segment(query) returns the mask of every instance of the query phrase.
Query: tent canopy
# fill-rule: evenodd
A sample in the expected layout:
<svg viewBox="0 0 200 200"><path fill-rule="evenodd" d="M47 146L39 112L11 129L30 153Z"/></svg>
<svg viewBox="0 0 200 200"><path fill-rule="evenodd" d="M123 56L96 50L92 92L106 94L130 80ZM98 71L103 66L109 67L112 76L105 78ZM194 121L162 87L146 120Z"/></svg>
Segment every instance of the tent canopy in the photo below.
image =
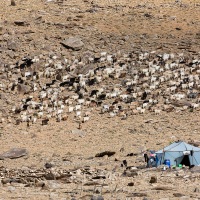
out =
<svg viewBox="0 0 200 200"><path fill-rule="evenodd" d="M157 166L163 164L166 159L169 159L172 166L173 165L183 164L190 165L200 165L200 148L193 146L182 141L178 141L171 144L163 149L156 152L157 162ZM186 163L181 163L184 162L187 160L189 161Z"/></svg>

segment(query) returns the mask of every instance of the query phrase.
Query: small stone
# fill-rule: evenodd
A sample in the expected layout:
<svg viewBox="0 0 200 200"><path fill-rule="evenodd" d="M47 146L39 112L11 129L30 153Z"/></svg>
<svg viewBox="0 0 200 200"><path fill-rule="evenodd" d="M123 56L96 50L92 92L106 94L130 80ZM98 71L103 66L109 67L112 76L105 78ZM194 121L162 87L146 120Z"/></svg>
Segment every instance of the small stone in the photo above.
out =
<svg viewBox="0 0 200 200"><path fill-rule="evenodd" d="M26 94L30 92L30 86L21 84L18 84L17 88L19 93L24 94Z"/></svg>
<svg viewBox="0 0 200 200"><path fill-rule="evenodd" d="M0 34L3 30L3 27L1 23L0 26Z"/></svg>
<svg viewBox="0 0 200 200"><path fill-rule="evenodd" d="M15 191L15 187L11 186L8 186L8 191L10 192L14 192Z"/></svg>
<svg viewBox="0 0 200 200"><path fill-rule="evenodd" d="M57 200L58 198L58 194L54 193L51 193L49 196L49 200Z"/></svg>
<svg viewBox="0 0 200 200"><path fill-rule="evenodd" d="M56 179L55 175L51 172L45 175L46 180L56 180Z"/></svg>
<svg viewBox="0 0 200 200"><path fill-rule="evenodd" d="M24 21L22 20L16 20L18 21L14 21L14 24L18 26L24 26L28 24Z"/></svg>
<svg viewBox="0 0 200 200"><path fill-rule="evenodd" d="M156 176L152 176L149 182L150 183L157 183L157 177Z"/></svg>
<svg viewBox="0 0 200 200"><path fill-rule="evenodd" d="M101 196L94 196L90 198L92 199L90 200L103 200L105 199Z"/></svg>
<svg viewBox="0 0 200 200"><path fill-rule="evenodd" d="M76 134L82 136L86 135L85 134L85 132L77 129L75 129L71 131L72 134Z"/></svg>
<svg viewBox="0 0 200 200"><path fill-rule="evenodd" d="M11 6L16 6L16 4L15 0L11 0Z"/></svg>
<svg viewBox="0 0 200 200"><path fill-rule="evenodd" d="M13 41L8 41L7 46L9 50L13 50L16 51L17 49L17 44Z"/></svg>
<svg viewBox="0 0 200 200"><path fill-rule="evenodd" d="M46 163L45 166L46 169L52 168L54 166L50 163Z"/></svg>
<svg viewBox="0 0 200 200"><path fill-rule="evenodd" d="M5 178L1 180L2 184L5 184L10 183L10 178Z"/></svg>
<svg viewBox="0 0 200 200"><path fill-rule="evenodd" d="M176 193L172 194L176 197L182 197L186 195L179 193L178 193Z"/></svg>
<svg viewBox="0 0 200 200"><path fill-rule="evenodd" d="M128 186L134 186L134 184L135 183L132 182L128 183Z"/></svg>
<svg viewBox="0 0 200 200"><path fill-rule="evenodd" d="M104 157L106 155L109 157L114 155L116 152L109 151L106 151L99 153L94 156L97 157Z"/></svg>
<svg viewBox="0 0 200 200"><path fill-rule="evenodd" d="M37 187L44 187L45 185L45 183L41 181L38 182L34 185Z"/></svg>
<svg viewBox="0 0 200 200"><path fill-rule="evenodd" d="M200 192L199 188L195 188L194 191L194 192L199 193Z"/></svg>

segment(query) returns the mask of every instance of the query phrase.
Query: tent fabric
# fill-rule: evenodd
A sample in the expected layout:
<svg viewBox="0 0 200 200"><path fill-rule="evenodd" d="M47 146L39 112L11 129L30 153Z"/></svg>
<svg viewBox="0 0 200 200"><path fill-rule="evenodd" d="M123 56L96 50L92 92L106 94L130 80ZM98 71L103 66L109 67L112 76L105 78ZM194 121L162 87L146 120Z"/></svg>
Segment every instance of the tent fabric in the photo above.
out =
<svg viewBox="0 0 200 200"><path fill-rule="evenodd" d="M170 160L171 165L176 165L176 166L181 163L184 157L184 153L187 151L190 151L189 156L190 165L200 165L200 148L196 147L181 141L177 142L175 142L171 144L163 149L156 152L156 160L157 166L158 166L164 163L165 160L168 159Z"/></svg>

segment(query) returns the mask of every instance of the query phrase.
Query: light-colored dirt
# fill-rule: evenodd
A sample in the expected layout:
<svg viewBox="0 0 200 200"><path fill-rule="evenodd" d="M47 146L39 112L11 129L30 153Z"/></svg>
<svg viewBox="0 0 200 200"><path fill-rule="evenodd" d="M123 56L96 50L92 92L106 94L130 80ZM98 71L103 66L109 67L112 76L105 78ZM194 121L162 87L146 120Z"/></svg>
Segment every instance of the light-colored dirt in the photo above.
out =
<svg viewBox="0 0 200 200"><path fill-rule="evenodd" d="M200 141L199 132L200 128L199 109L194 112L187 111L178 113L173 112L169 113L164 112L159 115L149 113L129 116L126 120L122 120L118 117L110 118L106 115L101 115L97 109L93 112L90 120L82 125L83 135L74 134L70 132L78 127L78 123L74 121L72 115L67 121L57 122L50 120L49 125L34 124L29 127L24 123L17 126L7 122L0 124L0 145L2 153L14 147L26 148L29 152L28 156L16 159L10 159L0 160L0 165L8 169L22 169L27 167L31 169L42 169L47 162L54 164L55 169L71 170L88 166L97 171L101 169L106 174L115 174L116 178L106 179L105 183L109 185L102 188L102 195L106 200L115 199L144 199L145 195L149 199L159 199L163 198L178 199L200 199L200 193L194 193L194 189L199 187L199 174L194 175L188 171L168 172L156 171L145 169L138 171L139 175L132 177L122 177L124 169L121 167L122 161L126 159L129 166L139 167L145 165L142 152L147 149L153 149L158 150L176 140L193 141ZM185 0L181 1L161 0L141 1L115 0L87 1L78 0L56 1L47 2L42 0L16 0L16 6L10 6L10 1L1 0L0 5L0 44L0 63L15 63L26 55L38 55L42 53L46 55L51 52L70 58L74 56L82 56L87 50L94 53L105 51L112 53L119 51L128 52L140 50L177 53L186 52L200 52L200 2ZM90 187L82 186L81 182L85 181L83 174L78 183L62 183L58 181L48 181L49 190L43 190L39 187L26 187L22 184L14 183L0 184L0 199L72 199L73 194L76 199L91 199L89 195L93 195L94 186ZM84 49L78 52L66 49L59 43L67 37L77 35L82 38L85 44ZM113 151L117 153L111 157L95 158L96 154L104 151ZM13 51L7 49L7 40L14 40L17 44L17 50ZM154 184L149 183L150 177L154 175L158 177L158 182ZM16 26L13 21L19 21L27 22L28 26ZM168 187L169 190L155 190L156 186ZM145 193L140 197L134 196L133 193ZM175 197L174 193L181 193L183 197ZM130 182L134 182L134 187L126 186ZM5 109L4 101L1 100L1 107ZM130 153L135 153L136 156L126 157ZM104 183L103 179L98 182ZM124 147L124 151L119 150Z"/></svg>

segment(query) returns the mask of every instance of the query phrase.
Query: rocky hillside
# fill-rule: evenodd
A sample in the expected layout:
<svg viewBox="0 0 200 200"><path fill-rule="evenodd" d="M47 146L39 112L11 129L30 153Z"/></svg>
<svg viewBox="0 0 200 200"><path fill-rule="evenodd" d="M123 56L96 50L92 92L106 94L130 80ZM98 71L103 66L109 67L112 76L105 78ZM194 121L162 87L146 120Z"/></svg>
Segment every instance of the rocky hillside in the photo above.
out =
<svg viewBox="0 0 200 200"><path fill-rule="evenodd" d="M198 1L176 0L159 1L151 0L147 2L122 0L97 1L63 0L13 0L9 1L1 0L0 5L0 138L1 147L0 156L0 196L4 199L83 199L87 200L114 199L199 199L199 167L161 170L164 167L147 169L144 161L143 152L149 149L159 150L175 140L183 140L196 146L200 145L199 130L199 124L200 50L199 46L200 32L199 26L200 20L200 5Z"/></svg>

